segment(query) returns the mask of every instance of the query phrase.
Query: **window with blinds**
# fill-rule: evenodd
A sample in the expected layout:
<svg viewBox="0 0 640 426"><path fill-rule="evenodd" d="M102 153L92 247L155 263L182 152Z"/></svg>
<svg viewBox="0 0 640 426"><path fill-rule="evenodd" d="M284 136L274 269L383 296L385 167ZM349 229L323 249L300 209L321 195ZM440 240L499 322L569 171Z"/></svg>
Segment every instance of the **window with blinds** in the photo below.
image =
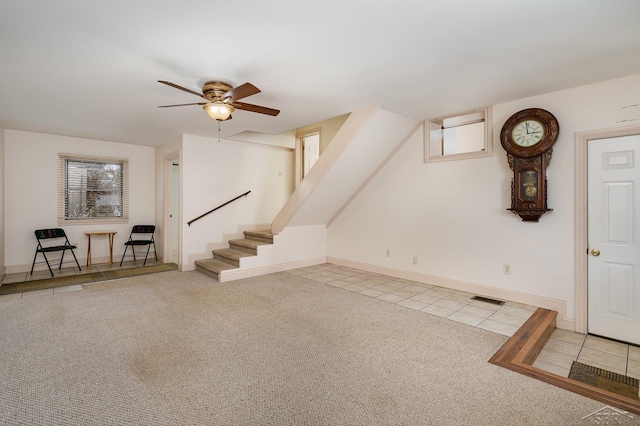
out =
<svg viewBox="0 0 640 426"><path fill-rule="evenodd" d="M102 158L94 158L64 154L59 154L59 192L58 197L59 203L58 212L59 222L67 224L128 222L128 160L124 159Z"/></svg>

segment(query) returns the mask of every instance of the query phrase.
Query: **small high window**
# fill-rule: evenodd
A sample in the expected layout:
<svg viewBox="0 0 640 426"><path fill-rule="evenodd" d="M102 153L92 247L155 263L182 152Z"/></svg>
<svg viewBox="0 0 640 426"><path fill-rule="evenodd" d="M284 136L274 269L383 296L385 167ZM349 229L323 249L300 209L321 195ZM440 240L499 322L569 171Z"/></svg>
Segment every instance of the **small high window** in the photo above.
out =
<svg viewBox="0 0 640 426"><path fill-rule="evenodd" d="M456 114L425 121L424 126L425 152L425 162L472 158L491 156L492 146L491 108L489 107L458 114Z"/></svg>
<svg viewBox="0 0 640 426"><path fill-rule="evenodd" d="M113 223L128 222L128 160L107 158L93 158L63 154L59 154L59 168L58 215L60 224Z"/></svg>

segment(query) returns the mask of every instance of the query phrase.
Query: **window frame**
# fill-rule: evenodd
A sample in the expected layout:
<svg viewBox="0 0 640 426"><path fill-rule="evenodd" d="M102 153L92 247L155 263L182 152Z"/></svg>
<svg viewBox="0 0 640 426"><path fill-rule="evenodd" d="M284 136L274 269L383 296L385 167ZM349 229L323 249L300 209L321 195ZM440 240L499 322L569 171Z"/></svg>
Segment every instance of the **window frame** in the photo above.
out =
<svg viewBox="0 0 640 426"><path fill-rule="evenodd" d="M322 126L315 126L310 128L306 128L301 131L297 131L295 135L294 164L294 189L298 187L304 178L304 152L303 139L308 136L318 134L320 142L319 145L319 150L322 149ZM318 153L321 157L321 152Z"/></svg>
<svg viewBox="0 0 640 426"><path fill-rule="evenodd" d="M493 137L492 120L492 106L472 110L427 120L423 121L424 155L424 163L479 158L488 157L492 156ZM479 151L468 152L452 154L442 154L442 151L439 155L431 153L431 145L433 142L431 139L431 133L430 129L434 127L442 127L441 123L445 120L475 114L484 112L484 141L483 148ZM461 124L472 124L472 122ZM437 143L441 143L440 139Z"/></svg>
<svg viewBox="0 0 640 426"><path fill-rule="evenodd" d="M89 156L59 153L58 156L58 225L65 225L109 224L128 223L129 219L129 159L107 157ZM100 164L118 164L121 168L122 175L121 190L122 205L121 216L105 217L91 217L71 218L66 215L68 195L67 181L68 175L68 162L74 162Z"/></svg>

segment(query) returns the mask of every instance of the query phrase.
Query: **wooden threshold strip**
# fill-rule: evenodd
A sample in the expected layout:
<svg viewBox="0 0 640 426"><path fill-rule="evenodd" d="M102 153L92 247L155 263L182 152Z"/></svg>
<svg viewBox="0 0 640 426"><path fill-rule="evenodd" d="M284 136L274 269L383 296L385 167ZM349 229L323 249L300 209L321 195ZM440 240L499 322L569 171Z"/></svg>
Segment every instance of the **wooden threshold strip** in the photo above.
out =
<svg viewBox="0 0 640 426"><path fill-rule="evenodd" d="M488 362L548 383L567 390L624 410L640 415L640 401L625 397L605 390L590 386L584 383L554 374L538 368L532 365L555 329L556 318L557 312L549 310L538 308L530 318L525 323L494 355Z"/></svg>

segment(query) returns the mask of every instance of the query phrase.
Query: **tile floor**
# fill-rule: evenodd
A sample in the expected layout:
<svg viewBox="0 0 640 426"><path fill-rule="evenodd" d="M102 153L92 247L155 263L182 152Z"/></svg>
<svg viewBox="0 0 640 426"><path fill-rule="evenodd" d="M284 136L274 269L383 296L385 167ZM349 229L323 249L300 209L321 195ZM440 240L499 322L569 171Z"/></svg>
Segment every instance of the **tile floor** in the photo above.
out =
<svg viewBox="0 0 640 426"><path fill-rule="evenodd" d="M569 373L573 360L578 362L621 374L640 379L640 347L606 339L591 335L580 334L557 328L533 365L544 370L566 377Z"/></svg>
<svg viewBox="0 0 640 426"><path fill-rule="evenodd" d="M78 274L97 272L103 272L115 270L135 268L143 266L143 260L137 260L135 261L125 261L120 268L118 261L112 265L107 263L97 264L92 264L91 268L81 265L83 270L79 271L77 267L66 267L59 270L52 266L55 277L72 276ZM21 293L17 293L0 296L0 300L18 299L43 295L49 295L82 290L82 285L73 285L48 289L38 290ZM51 277L48 269L34 271L32 275L28 272L14 273L5 275L1 281L0 285L20 282L24 282L36 280L47 279ZM145 266L150 266L163 263L161 262L156 262L155 259L148 259Z"/></svg>
<svg viewBox="0 0 640 426"><path fill-rule="evenodd" d="M395 278L334 265L326 264L289 271L293 274L396 304L505 335L510 337L530 316L537 307L508 302L500 306L470 299L473 294ZM594 336L557 329L533 365L539 368L568 378L572 362L575 361L640 379L640 347L609 340Z"/></svg>
<svg viewBox="0 0 640 426"><path fill-rule="evenodd" d="M521 327L536 309L536 307L508 301L502 306L471 299L475 294L402 279L331 264L322 264L314 266L287 271L292 274L340 288L423 312L484 329L510 337Z"/></svg>
<svg viewBox="0 0 640 426"><path fill-rule="evenodd" d="M501 306L472 299L473 294L416 282L331 264L323 264L287 271L291 274L377 299L487 330L511 337L535 311L536 307L508 301ZM640 379L640 347L608 340L598 337L557 329L533 365L538 368L567 377L573 360ZM64 287L0 296L0 301L82 290L82 285L72 285ZM46 270L30 273L8 274L3 278L2 284L48 278L51 274ZM142 261L127 261L121 268L117 265L99 264L92 265L91 272L138 267L142 266ZM85 267L80 273L76 268L64 268L55 272L56 277L88 272ZM152 265L157 262L148 260L146 265Z"/></svg>

